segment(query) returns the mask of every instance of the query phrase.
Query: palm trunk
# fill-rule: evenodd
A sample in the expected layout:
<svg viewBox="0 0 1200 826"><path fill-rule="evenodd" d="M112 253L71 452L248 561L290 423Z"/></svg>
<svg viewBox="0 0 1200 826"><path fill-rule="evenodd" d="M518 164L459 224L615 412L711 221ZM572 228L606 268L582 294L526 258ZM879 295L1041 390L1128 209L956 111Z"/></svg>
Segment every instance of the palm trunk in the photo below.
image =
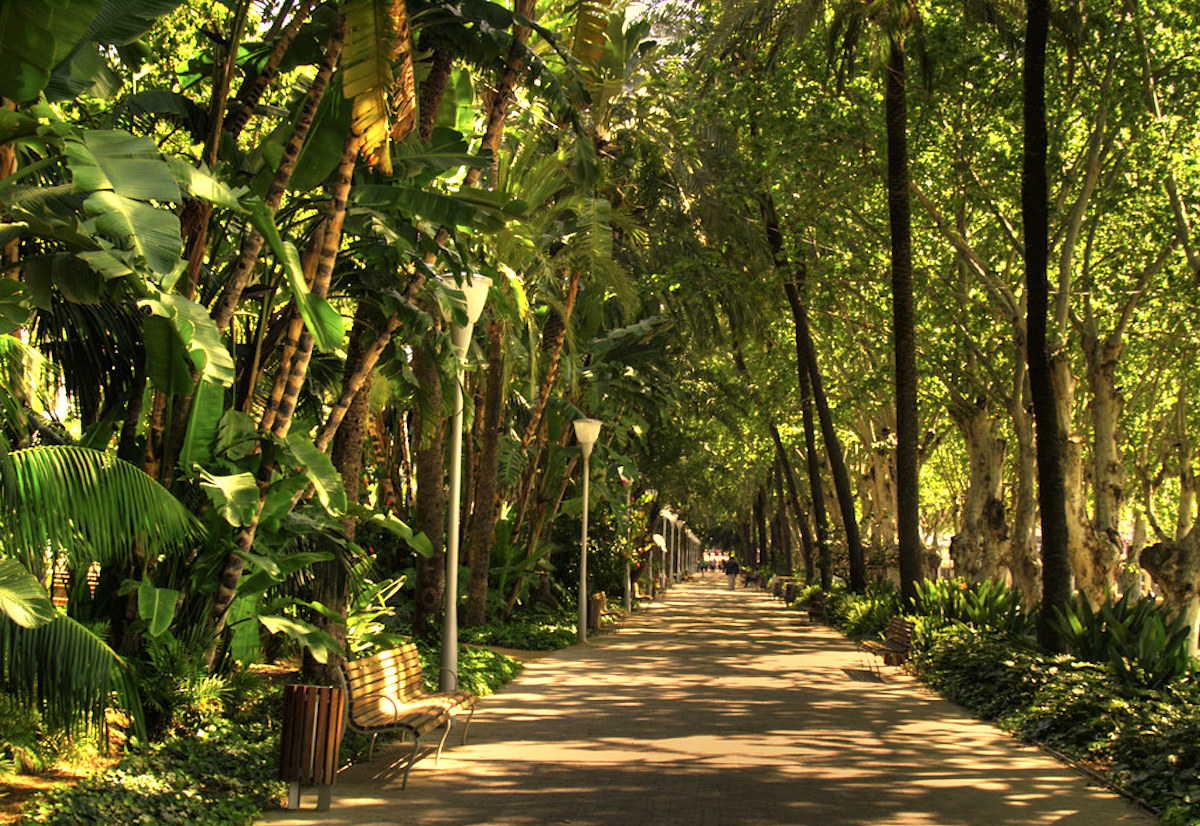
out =
<svg viewBox="0 0 1200 826"><path fill-rule="evenodd" d="M316 0L304 0L279 35L261 71L255 76L245 78L235 98L239 108L228 118L224 130L236 138L247 124L267 87L276 77L279 64L316 4Z"/></svg>
<svg viewBox="0 0 1200 826"><path fill-rule="evenodd" d="M424 532L433 544L432 556L416 558L415 599L413 621L413 632L421 636L429 631L430 620L440 609L445 579L445 564L444 545L446 496L444 477L444 444L441 412L442 404L441 381L435 360L424 346L417 346L412 359L413 373L432 410L429 416L418 415L414 420L414 462L417 485L415 510L416 530Z"/></svg>
<svg viewBox="0 0 1200 826"><path fill-rule="evenodd" d="M278 209L319 104L340 56L344 40L344 31L340 22L327 46L324 59L306 97L268 192L266 202L272 213ZM263 236L253 230L248 230L244 237L237 261L221 295L212 312L214 322L221 334L227 329L240 302L242 293L256 264L264 242ZM152 410L143 469L154 478L163 477L163 469L173 466L173 457L164 455L162 443L168 399L164 393L156 392ZM172 425L175 432L185 426L190 414L192 398L190 394L176 398L173 406ZM192 375L193 383L199 379L199 370L193 367Z"/></svg>
<svg viewBox="0 0 1200 826"><path fill-rule="evenodd" d="M344 144L342 157L331 192L321 253L311 292L322 298L327 294L340 242L354 166L361 143L361 135L351 129ZM260 498L256 514L250 525L239 528L236 544L239 551L227 557L210 612L209 620L213 630L214 645L209 654L209 665L214 662L216 639L224 628L228 609L233 600L245 563L245 555L251 549L264 501L264 494L273 470L271 463L264 463L259 473ZM312 335L305 331L290 364L286 368L288 376L271 431L276 437L283 438L287 435L300 391L306 377L313 346Z"/></svg>
<svg viewBox="0 0 1200 826"><path fill-rule="evenodd" d="M1056 397L1047 345L1048 287L1048 191L1046 161L1048 140L1044 97L1045 55L1049 18L1049 0L1027 0L1027 32L1025 46L1024 98L1024 137L1025 143L1022 198L1025 244L1026 290L1028 298L1029 372L1035 416L1042 534L1043 594L1039 639L1047 650L1061 651L1064 644L1050 622L1056 611L1065 609L1070 598L1070 572L1067 553L1067 524L1062 459L1065 439L1058 420Z"/></svg>
<svg viewBox="0 0 1200 826"><path fill-rule="evenodd" d="M483 624L486 620L487 591L492 539L499 503L497 498L499 459L499 446L503 410L504 366L502 347L502 325L498 320L488 325L489 347L487 382L484 402L482 436L475 498L469 537L471 553L471 568L465 624L470 626Z"/></svg>
<svg viewBox="0 0 1200 826"><path fill-rule="evenodd" d="M794 336L797 353L797 368L805 441L805 451L816 538L817 561L822 590L828 591L832 586L832 567L830 537L821 476L822 463L817 452L815 433L813 405L809 375L804 356L805 349L801 331L805 321L804 307L801 301L797 284L793 282L784 282L785 292L792 311L794 323Z"/></svg>
<svg viewBox="0 0 1200 826"><path fill-rule="evenodd" d="M920 535L919 496L919 431L914 321L910 212L908 175L906 82L904 49L901 36L893 31L890 37L885 70L888 173L888 202L891 236L892 296L897 422L897 521L902 605L915 603L917 582L922 579L921 560L923 548Z"/></svg>
<svg viewBox="0 0 1200 826"><path fill-rule="evenodd" d="M429 143L447 83L453 69L454 55L446 43L438 39L432 50L429 73L421 84L419 102L419 118L418 131L421 142ZM428 31L421 36L422 51L429 48L426 41L429 37Z"/></svg>

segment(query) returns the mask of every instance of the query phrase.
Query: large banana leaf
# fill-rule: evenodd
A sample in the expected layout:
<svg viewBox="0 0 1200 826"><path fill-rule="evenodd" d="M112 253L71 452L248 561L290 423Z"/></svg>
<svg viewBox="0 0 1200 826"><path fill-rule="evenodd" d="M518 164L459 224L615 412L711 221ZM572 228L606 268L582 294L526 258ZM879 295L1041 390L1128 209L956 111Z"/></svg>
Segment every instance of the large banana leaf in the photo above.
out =
<svg viewBox="0 0 1200 826"><path fill-rule="evenodd" d="M182 247L179 218L167 208L153 205L179 202L180 194L174 175L152 140L117 130L94 130L66 141L65 150L73 177L73 191L88 194L83 204L84 212L93 219L97 233L125 250L131 250L143 259L152 271L163 275L171 273L179 263Z"/></svg>
<svg viewBox="0 0 1200 826"><path fill-rule="evenodd" d="M201 378L221 386L230 386L233 382L234 364L211 317L201 305L175 293L161 292L140 302L140 306L149 308L152 314L146 321L147 345L146 349L148 373L159 387L170 392L192 392L190 369L185 383L179 375L182 358L199 371ZM169 326L151 324L155 319L166 320ZM162 372L169 369L169 374Z"/></svg>
<svg viewBox="0 0 1200 826"><path fill-rule="evenodd" d="M55 616L54 607L41 582L17 561L10 559L0 559L0 611L12 621L23 628L34 628L50 622Z"/></svg>
<svg viewBox="0 0 1200 826"><path fill-rule="evenodd" d="M134 547L139 545L147 556L180 552L201 535L202 527L180 502L137 467L102 452L73 446L44 446L11 452L12 478L0 478L0 546L34 572L43 568L46 549L67 554L79 564L94 560L104 564L117 559L131 559Z"/></svg>
<svg viewBox="0 0 1200 826"><path fill-rule="evenodd" d="M36 97L49 80L50 71L54 64L55 38L53 30L53 8L48 0L4 0L0 5L0 97L22 102Z"/></svg>
<svg viewBox="0 0 1200 826"><path fill-rule="evenodd" d="M353 127L362 137L362 152L369 162L380 167L386 174L391 174L390 140L393 135L400 138L412 131L416 117L416 98L409 29L406 5L388 0L352 0L345 7L346 38L342 58L343 95L353 102ZM396 96L394 129L387 97L389 90ZM393 61L399 64L399 82L394 82L392 70Z"/></svg>

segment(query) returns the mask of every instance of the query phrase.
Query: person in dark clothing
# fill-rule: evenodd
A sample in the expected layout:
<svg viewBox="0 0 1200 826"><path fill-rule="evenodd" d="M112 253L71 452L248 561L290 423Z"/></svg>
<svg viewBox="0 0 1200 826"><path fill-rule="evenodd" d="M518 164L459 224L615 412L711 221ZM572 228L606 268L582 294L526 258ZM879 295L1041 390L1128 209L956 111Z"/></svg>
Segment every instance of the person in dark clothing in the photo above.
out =
<svg viewBox="0 0 1200 826"><path fill-rule="evenodd" d="M738 563L734 558L730 557L725 564L724 568L728 581L729 590L735 590L736 586L736 577L740 570Z"/></svg>

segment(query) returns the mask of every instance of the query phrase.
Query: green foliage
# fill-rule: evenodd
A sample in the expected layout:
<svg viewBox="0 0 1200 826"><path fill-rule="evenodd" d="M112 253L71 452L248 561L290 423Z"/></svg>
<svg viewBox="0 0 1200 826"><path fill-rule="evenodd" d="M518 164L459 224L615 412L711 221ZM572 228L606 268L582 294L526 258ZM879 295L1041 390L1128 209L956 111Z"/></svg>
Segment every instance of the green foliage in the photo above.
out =
<svg viewBox="0 0 1200 826"><path fill-rule="evenodd" d="M1028 636L1034 632L1036 618L1025 611L1020 594L1003 583L989 580L977 583L969 583L961 579L946 579L937 581L925 580L917 583L917 613L929 619L928 627L934 629L955 623L968 625L979 630L989 630L1013 636Z"/></svg>
<svg viewBox="0 0 1200 826"><path fill-rule="evenodd" d="M1158 689L1190 673L1195 668L1188 652L1189 627L1181 615L1172 617L1167 608L1152 598L1135 598L1129 592L1114 603L1110 597L1095 611L1082 595L1055 617L1055 626L1067 644L1068 651L1078 659L1107 666L1125 683Z"/></svg>
<svg viewBox="0 0 1200 826"><path fill-rule="evenodd" d="M880 637L887 627L889 620L901 614L899 595L891 581L879 580L870 585L865 595L860 596L843 589L836 589L830 593L826 605L827 620L852 639L858 640Z"/></svg>
<svg viewBox="0 0 1200 826"><path fill-rule="evenodd" d="M20 773L44 770L51 764L57 755L57 747L61 741L54 731L45 726L39 713L6 694L0 694L0 768L8 772Z"/></svg>
<svg viewBox="0 0 1200 826"><path fill-rule="evenodd" d="M187 547L187 542L201 534L198 523L175 498L141 470L110 455L85 448L66 446L47 446L14 451L11 455L15 473L11 479L1 477L0 542L32 571L41 570L45 549L64 549L76 562L127 560L136 544L165 554Z"/></svg>
<svg viewBox="0 0 1200 826"><path fill-rule="evenodd" d="M263 809L273 806L282 795L283 784L275 778L278 759L278 738L263 725L238 729L225 725L213 725L187 737L169 741L144 754L131 755L110 770L71 787L59 788L39 798L27 810L23 823L51 826L80 826L101 823L147 823L228 826L253 823Z"/></svg>
<svg viewBox="0 0 1200 826"><path fill-rule="evenodd" d="M520 661L512 657L482 648L464 647L460 649L458 679L460 688L464 689L477 696L488 696L512 680L524 669Z"/></svg>
<svg viewBox="0 0 1200 826"><path fill-rule="evenodd" d="M170 635L148 640L144 658L136 664L140 692L147 719L148 733L153 741L167 734L191 733L220 719L225 711L224 700L230 692L225 678L208 674L202 650L186 645Z"/></svg>
<svg viewBox="0 0 1200 826"><path fill-rule="evenodd" d="M577 639L576 616L568 611L561 611L552 614L532 613L515 615L508 620L494 622L478 627L463 629L459 634L463 642L481 646L492 645L528 651L561 649L574 644Z"/></svg>

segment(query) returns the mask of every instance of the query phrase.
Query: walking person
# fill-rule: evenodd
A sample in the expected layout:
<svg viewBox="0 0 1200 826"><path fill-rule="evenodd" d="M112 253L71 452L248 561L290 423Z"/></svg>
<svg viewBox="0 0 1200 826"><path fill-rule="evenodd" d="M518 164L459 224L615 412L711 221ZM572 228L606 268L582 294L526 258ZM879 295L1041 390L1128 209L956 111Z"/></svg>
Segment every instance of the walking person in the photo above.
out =
<svg viewBox="0 0 1200 826"><path fill-rule="evenodd" d="M736 578L740 568L736 560L731 556L726 562L724 568L728 581L728 587L732 592L736 587Z"/></svg>

